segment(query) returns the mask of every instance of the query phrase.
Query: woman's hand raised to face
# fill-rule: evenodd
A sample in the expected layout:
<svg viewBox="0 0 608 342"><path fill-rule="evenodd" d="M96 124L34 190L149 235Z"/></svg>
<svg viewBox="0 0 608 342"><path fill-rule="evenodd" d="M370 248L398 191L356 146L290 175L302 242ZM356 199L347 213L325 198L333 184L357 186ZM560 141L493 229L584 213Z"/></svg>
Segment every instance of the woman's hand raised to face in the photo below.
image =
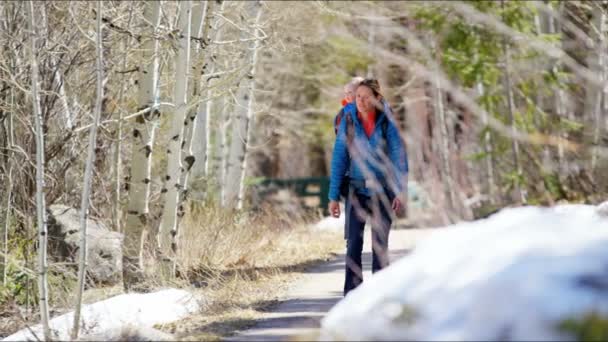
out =
<svg viewBox="0 0 608 342"><path fill-rule="evenodd" d="M332 217L338 218L340 215L340 209L339 202L337 201L330 201L329 206L329 211Z"/></svg>

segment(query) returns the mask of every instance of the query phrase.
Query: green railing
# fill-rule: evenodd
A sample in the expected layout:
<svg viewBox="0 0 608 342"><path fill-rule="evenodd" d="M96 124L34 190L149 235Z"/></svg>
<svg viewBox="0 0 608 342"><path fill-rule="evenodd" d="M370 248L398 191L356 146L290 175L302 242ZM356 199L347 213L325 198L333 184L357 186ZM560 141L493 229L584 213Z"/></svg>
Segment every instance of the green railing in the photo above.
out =
<svg viewBox="0 0 608 342"><path fill-rule="evenodd" d="M324 214L328 215L328 207L329 177L310 177L306 178L280 179L266 178L257 184L263 189L259 194L263 197L274 190L281 189L288 189L294 192L302 201L305 207L306 203L305 198L319 198L313 203L319 203L315 206L322 209ZM423 189L415 181L408 181L408 204L411 208L420 209L428 208L428 197Z"/></svg>
<svg viewBox="0 0 608 342"><path fill-rule="evenodd" d="M269 189L273 187L281 189L289 189L295 193L299 198L318 198L318 203L317 207L323 210L326 215L329 202L328 198L329 188L329 177L309 177L307 178L279 179L265 179L258 184L264 188ZM262 195L266 194L262 191Z"/></svg>

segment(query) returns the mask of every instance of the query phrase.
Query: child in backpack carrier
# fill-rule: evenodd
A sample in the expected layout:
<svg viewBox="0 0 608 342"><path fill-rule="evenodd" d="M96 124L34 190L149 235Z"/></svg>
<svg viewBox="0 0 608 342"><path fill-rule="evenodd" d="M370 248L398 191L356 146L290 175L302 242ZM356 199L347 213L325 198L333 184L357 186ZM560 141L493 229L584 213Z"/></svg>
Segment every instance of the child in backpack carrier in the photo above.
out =
<svg viewBox="0 0 608 342"><path fill-rule="evenodd" d="M344 107L350 103L353 103L355 100L355 93L357 86L365 79L361 77L353 77L350 82L345 85L343 91L344 89L344 97L341 102L342 106L341 110L338 113L334 119L334 130L336 135L342 118L344 114Z"/></svg>

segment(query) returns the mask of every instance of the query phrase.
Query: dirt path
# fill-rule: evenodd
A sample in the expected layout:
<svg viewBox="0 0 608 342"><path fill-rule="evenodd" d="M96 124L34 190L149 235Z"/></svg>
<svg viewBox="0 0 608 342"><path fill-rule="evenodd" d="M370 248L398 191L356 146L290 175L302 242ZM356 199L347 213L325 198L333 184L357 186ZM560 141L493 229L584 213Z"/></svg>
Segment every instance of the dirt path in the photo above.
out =
<svg viewBox="0 0 608 342"><path fill-rule="evenodd" d="M250 329L239 332L225 341L286 341L303 334L313 333L318 329L321 319L342 297L342 292L344 277L344 253L333 260L313 268L306 272L292 287L287 293L285 297L262 318L257 325ZM403 256L414 246L417 241L427 235L432 229L404 229L400 230L392 230L389 237L389 247L392 262ZM371 251L370 234L367 230L365 236L363 261L364 265L364 280L371 276Z"/></svg>

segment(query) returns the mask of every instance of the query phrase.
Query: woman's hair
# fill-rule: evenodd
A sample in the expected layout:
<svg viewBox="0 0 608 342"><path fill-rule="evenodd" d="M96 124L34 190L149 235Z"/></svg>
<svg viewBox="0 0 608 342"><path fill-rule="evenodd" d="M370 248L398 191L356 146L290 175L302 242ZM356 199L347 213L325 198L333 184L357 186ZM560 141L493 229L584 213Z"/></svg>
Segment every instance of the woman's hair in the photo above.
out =
<svg viewBox="0 0 608 342"><path fill-rule="evenodd" d="M380 85L377 79L370 78L366 78L361 81L357 87L365 86L371 89L375 97L382 97L381 88L380 90Z"/></svg>

